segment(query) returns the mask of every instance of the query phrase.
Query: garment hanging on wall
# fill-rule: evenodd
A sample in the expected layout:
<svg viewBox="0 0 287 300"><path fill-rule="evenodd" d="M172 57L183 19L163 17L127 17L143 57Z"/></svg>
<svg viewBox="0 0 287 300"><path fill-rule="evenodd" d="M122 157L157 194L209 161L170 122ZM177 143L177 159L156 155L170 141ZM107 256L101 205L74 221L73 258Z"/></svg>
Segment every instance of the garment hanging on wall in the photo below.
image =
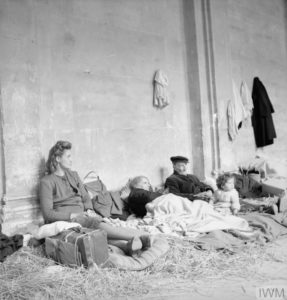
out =
<svg viewBox="0 0 287 300"><path fill-rule="evenodd" d="M168 79L166 75L162 70L157 70L159 71L156 71L154 79L154 95L153 104L154 106L159 108L163 108L169 104L168 93L167 94Z"/></svg>
<svg viewBox="0 0 287 300"><path fill-rule="evenodd" d="M253 83L252 98L254 107L252 117L252 122L255 138L257 148L258 147L263 147L274 143L273 139L276 138L276 133L272 117L272 113L274 113L274 109L267 92L263 84L258 77L255 77Z"/></svg>
<svg viewBox="0 0 287 300"><path fill-rule="evenodd" d="M236 125L235 118L235 111L234 104L232 100L229 100L227 108L227 112L228 128L228 133L231 140L234 140L236 136L238 133L238 129Z"/></svg>
<svg viewBox="0 0 287 300"><path fill-rule="evenodd" d="M228 103L227 111L228 125L228 130L229 136L231 140L234 140L236 136L238 133L238 129L240 129L242 124L242 121L246 119L247 115L247 114L244 107L238 90L233 80L232 81L232 98Z"/></svg>
<svg viewBox="0 0 287 300"><path fill-rule="evenodd" d="M246 119L250 117L252 115L253 103L250 90L249 89L245 81L243 80L241 84L240 93L241 98L246 114Z"/></svg>
<svg viewBox="0 0 287 300"><path fill-rule="evenodd" d="M235 121L238 128L239 129L241 128L242 122L242 121L246 119L247 115L246 111L243 105L238 88L236 86L234 81L232 79L232 84L233 98L235 113Z"/></svg>

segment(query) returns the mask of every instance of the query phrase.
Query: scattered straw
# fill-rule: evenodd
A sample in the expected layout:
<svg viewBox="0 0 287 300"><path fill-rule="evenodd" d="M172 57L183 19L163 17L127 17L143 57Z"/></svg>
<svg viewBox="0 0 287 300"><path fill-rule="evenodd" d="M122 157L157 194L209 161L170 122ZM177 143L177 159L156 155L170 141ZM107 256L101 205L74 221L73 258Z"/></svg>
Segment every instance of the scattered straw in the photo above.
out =
<svg viewBox="0 0 287 300"><path fill-rule="evenodd" d="M54 262L44 257L41 247L37 249L25 248L8 257L4 263L0 265L0 299L118 299L132 296L136 298L146 295L156 294L168 283L169 288L174 287L181 281L188 280L189 284L196 289L196 283L201 280L226 279L242 277L246 279L254 277L256 270L263 261L277 259L265 251L265 247L254 244L245 245L244 251L232 254L221 251L197 251L189 241L172 238L170 242L171 248L167 255L161 258L149 269L139 272L120 271L116 269L103 269L99 272L82 268L75 269L64 267L51 272L51 268L55 266Z"/></svg>

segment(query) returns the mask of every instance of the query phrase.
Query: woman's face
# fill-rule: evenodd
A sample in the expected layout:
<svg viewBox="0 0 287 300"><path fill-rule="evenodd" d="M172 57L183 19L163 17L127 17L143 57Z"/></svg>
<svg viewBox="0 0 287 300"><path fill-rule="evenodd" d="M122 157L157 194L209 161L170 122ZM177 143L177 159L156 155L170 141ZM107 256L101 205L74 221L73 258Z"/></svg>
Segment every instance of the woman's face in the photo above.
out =
<svg viewBox="0 0 287 300"><path fill-rule="evenodd" d="M137 187L145 190L150 191L151 185L149 181L146 177L143 177L139 183L138 183Z"/></svg>
<svg viewBox="0 0 287 300"><path fill-rule="evenodd" d="M57 162L59 163L60 167L64 168L69 169L72 167L72 155L71 150L64 150L64 152L62 156L60 157L59 155L57 158Z"/></svg>

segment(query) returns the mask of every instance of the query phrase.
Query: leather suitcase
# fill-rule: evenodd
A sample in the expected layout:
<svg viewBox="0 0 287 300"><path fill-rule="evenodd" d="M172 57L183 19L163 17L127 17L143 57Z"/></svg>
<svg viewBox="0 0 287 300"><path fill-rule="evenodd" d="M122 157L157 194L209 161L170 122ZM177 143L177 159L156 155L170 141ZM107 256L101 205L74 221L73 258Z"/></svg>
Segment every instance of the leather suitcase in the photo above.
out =
<svg viewBox="0 0 287 300"><path fill-rule="evenodd" d="M95 264L101 266L107 261L109 256L108 252L107 235L105 231L85 228L76 228L67 230L53 237L46 238L45 245L46 254L53 259L58 262L65 265L71 266L71 267L84 265L85 267L89 267Z"/></svg>

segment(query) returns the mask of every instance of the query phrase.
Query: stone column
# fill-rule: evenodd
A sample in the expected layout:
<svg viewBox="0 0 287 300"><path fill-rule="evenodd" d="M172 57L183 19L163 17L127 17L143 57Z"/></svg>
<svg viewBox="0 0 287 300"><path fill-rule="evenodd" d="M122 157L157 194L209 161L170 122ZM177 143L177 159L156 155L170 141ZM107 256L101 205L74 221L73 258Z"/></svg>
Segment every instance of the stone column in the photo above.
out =
<svg viewBox="0 0 287 300"><path fill-rule="evenodd" d="M231 90L230 51L228 37L227 0L196 0L190 1L186 0L184 4L184 11L186 42L186 47L191 107L192 111L192 129L195 133L192 138L193 142L193 172L201 177L205 175L209 176L212 170L221 168L222 158L227 154L224 145L227 139L226 110L226 105L231 95Z"/></svg>

